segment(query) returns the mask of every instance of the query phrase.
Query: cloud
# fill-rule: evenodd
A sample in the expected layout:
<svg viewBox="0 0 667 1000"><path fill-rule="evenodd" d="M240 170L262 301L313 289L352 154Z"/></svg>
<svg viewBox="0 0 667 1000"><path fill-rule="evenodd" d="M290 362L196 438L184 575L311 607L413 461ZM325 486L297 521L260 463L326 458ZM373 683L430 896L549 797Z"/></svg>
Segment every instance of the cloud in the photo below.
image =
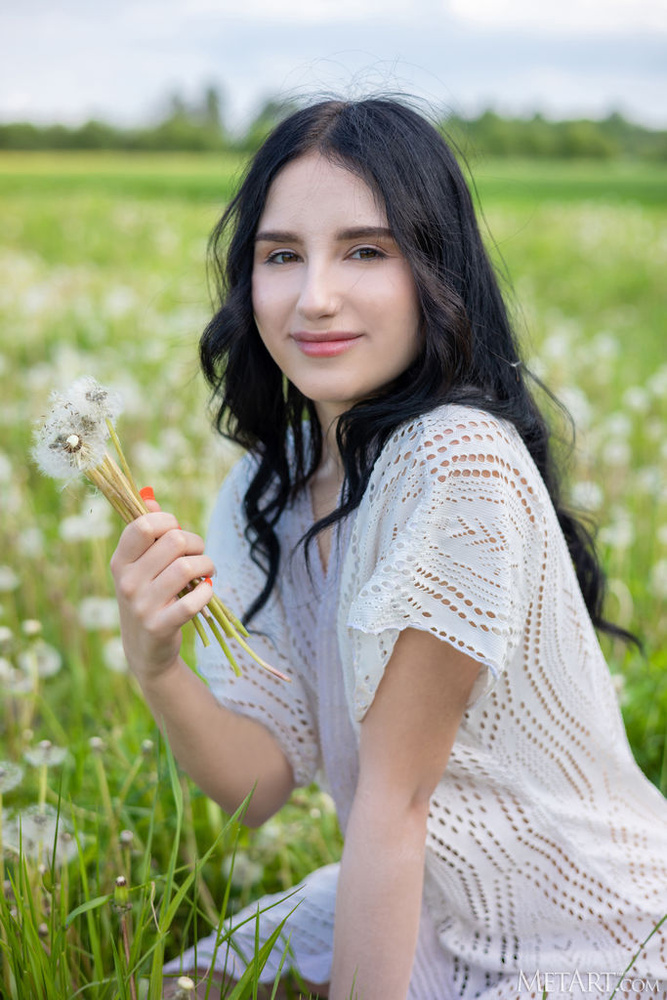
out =
<svg viewBox="0 0 667 1000"><path fill-rule="evenodd" d="M560 0L556 3L538 3L533 0L449 0L448 8L451 13L463 21L482 25L506 28L528 28L542 33L551 32L601 35L622 33L653 32L667 33L667 7L662 0Z"/></svg>
<svg viewBox="0 0 667 1000"><path fill-rule="evenodd" d="M229 115L239 124L268 96L336 91L352 96L374 90L403 90L424 98L432 105L473 112L488 104L517 114L542 109L553 115L604 114L615 107L647 122L666 122L667 61L657 5L649 0L561 0L547 7L527 0L416 0L409 9L404 0L296 0L282 7L271 0L244 0L240 13L236 0L156 0L62 0L58 7L45 0L25 0L0 14L0 118L79 121L94 115L128 123L143 121L163 110L164 95L177 90L194 99L209 82L225 91Z"/></svg>

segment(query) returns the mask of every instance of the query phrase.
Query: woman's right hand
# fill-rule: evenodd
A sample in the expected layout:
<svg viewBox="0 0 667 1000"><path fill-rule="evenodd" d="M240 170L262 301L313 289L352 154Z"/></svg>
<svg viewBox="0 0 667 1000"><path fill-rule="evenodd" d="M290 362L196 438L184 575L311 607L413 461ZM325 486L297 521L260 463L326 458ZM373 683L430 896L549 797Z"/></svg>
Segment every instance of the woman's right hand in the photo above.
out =
<svg viewBox="0 0 667 1000"><path fill-rule="evenodd" d="M204 542L198 535L182 530L174 515L161 511L156 501L148 500L149 512L128 525L123 532L111 561L111 567L120 611L121 631L126 656L130 667L142 684L156 680L178 663L182 638L180 629L207 604L213 592L210 580L215 571L213 563L204 552ZM193 590L180 597L179 593L195 580L200 580Z"/></svg>

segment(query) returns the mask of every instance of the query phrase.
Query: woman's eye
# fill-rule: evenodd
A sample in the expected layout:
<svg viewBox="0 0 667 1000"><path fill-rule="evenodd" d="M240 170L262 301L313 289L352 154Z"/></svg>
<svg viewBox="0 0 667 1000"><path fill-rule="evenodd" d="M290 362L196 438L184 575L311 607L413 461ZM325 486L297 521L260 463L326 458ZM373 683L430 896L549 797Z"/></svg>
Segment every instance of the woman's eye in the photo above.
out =
<svg viewBox="0 0 667 1000"><path fill-rule="evenodd" d="M285 251L281 250L272 252L266 259L266 263L275 264L281 264L292 263L297 259L297 255L292 251Z"/></svg>
<svg viewBox="0 0 667 1000"><path fill-rule="evenodd" d="M353 259L366 260L380 259L386 256L382 251L374 247L361 247L354 250L350 255Z"/></svg>

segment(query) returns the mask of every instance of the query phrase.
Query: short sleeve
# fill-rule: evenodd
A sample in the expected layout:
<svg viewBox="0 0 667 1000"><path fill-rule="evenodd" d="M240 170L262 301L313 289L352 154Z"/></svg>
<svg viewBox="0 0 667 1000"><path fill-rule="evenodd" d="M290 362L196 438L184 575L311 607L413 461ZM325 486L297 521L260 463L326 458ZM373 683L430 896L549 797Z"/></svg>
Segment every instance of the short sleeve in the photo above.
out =
<svg viewBox="0 0 667 1000"><path fill-rule="evenodd" d="M484 696L507 667L524 634L537 575L544 558L544 520L539 499L543 483L515 429L480 410L459 406L441 408L398 430L379 456L355 523L342 579L339 635L347 689L354 722L360 722L371 703L400 631L409 627L430 632L483 665L468 707Z"/></svg>
<svg viewBox="0 0 667 1000"><path fill-rule="evenodd" d="M268 602L251 620L248 643L257 654L290 678L289 683L273 676L258 664L234 641L230 639L230 648L243 674L238 679L216 642L207 647L197 641L197 668L219 702L234 711L259 721L272 733L290 762L296 785L305 785L313 780L319 763L318 733L308 693L295 663L286 620L278 591L275 587ZM215 591L223 602L238 616L242 616L260 592L265 582L264 574L250 558L249 545L244 536L243 496L253 473L254 459L247 454L230 472L222 485L211 519L205 548L216 566Z"/></svg>

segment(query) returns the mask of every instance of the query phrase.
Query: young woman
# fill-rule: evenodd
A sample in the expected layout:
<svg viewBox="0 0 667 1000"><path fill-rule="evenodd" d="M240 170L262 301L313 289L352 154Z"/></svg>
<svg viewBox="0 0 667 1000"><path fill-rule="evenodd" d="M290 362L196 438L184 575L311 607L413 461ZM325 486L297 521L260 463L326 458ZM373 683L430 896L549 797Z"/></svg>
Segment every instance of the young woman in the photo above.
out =
<svg viewBox="0 0 667 1000"><path fill-rule="evenodd" d="M602 616L602 577L587 535L561 503L546 426L532 398L493 271L481 242L469 193L452 153L437 132L415 112L395 101L323 102L291 115L264 143L215 233L222 305L201 339L201 361L218 400L218 427L248 450L223 483L206 545L157 508L125 529L113 561L126 653L144 694L180 762L204 791L230 811L255 787L246 821L257 826L275 813L295 788L324 773L346 838L341 864L313 874L295 898L301 902L287 923L296 968L333 1000L432 1000L451 997L608 996L637 953L618 995L667 995L667 927L651 932L667 911L667 806L632 758L594 627L615 630ZM246 613L257 651L292 677L289 686L244 658L238 680L212 646L200 654L204 683L179 659L180 627L208 602L209 583L178 599L187 581L213 576L222 599ZM263 936L295 906L294 897L263 917ZM254 924L236 942L252 951Z"/></svg>

